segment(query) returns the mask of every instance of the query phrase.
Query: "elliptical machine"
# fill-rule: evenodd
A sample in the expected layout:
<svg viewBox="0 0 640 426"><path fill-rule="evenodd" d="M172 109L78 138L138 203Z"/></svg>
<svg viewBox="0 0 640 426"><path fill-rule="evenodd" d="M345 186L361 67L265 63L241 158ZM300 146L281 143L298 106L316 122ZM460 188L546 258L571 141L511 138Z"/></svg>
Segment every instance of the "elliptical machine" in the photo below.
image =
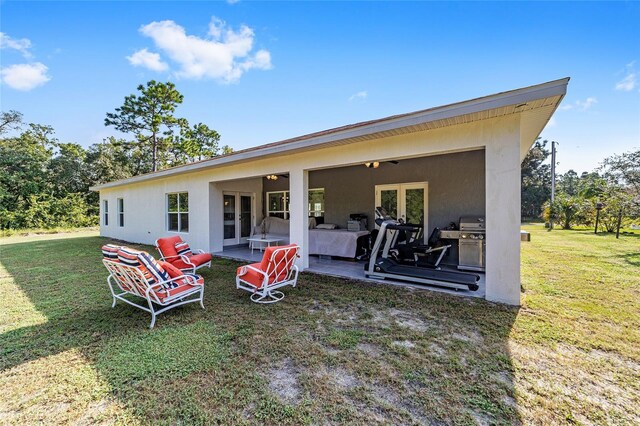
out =
<svg viewBox="0 0 640 426"><path fill-rule="evenodd" d="M449 246L442 246L431 251L439 250L440 254L436 264L437 269L433 269L417 266L417 258L416 264L408 265L403 265L390 256L390 249L396 245L399 234L402 231L411 235L416 233L416 225L404 223L390 217L382 207L376 207L376 223L380 228L374 243L369 261L365 265L365 276L382 279L389 278L407 281L417 284L423 284L449 287L459 290L475 291L479 288L478 283L480 276L476 274L440 270L438 266Z"/></svg>

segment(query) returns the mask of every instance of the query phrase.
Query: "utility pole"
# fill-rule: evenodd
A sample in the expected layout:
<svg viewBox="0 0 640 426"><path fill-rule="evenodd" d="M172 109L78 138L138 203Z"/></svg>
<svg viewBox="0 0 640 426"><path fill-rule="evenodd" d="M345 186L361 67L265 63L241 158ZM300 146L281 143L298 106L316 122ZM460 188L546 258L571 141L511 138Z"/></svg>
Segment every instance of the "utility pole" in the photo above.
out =
<svg viewBox="0 0 640 426"><path fill-rule="evenodd" d="M595 206L596 211L597 211L595 227L594 233L597 234L599 221L599 215L604 206L604 204L600 202L597 202Z"/></svg>
<svg viewBox="0 0 640 426"><path fill-rule="evenodd" d="M556 175L555 171L556 163L556 142L552 140L551 161L551 203L552 209L555 198ZM550 219L550 230L552 230L554 225L553 218L552 216Z"/></svg>

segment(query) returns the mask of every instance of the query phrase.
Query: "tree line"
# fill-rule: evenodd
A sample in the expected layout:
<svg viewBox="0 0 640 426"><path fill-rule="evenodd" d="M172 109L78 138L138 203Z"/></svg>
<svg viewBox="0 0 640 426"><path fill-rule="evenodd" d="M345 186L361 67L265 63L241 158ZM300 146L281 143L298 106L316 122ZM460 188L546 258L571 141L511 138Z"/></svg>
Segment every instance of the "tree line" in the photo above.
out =
<svg viewBox="0 0 640 426"><path fill-rule="evenodd" d="M16 111L1 112L0 117L0 229L16 229L90 226L98 223L99 209L98 194L89 190L91 186L155 171L232 152L231 148L219 145L220 134L203 123L190 125L186 119L176 116L176 109L183 101L183 97L171 82L161 83L153 80L137 87L137 92L125 97L123 104L106 114L104 125L126 134L128 138L109 137L86 148L76 143L59 142L51 126L23 122L22 114ZM595 223L596 205L602 203L601 222L607 231L613 231L619 215L626 223L640 216L640 149L606 158L597 170L579 175L572 170L557 176L557 196L554 203L550 203L551 167L547 160L550 154L547 141L537 139L522 164L522 185L521 210L523 218L551 220L567 229L575 225L591 226Z"/></svg>
<svg viewBox="0 0 640 426"><path fill-rule="evenodd" d="M537 139L522 164L522 180L521 213L523 219L543 219L547 222L552 221L565 229L570 229L574 226L594 226L598 207L600 207L599 222L605 231L612 232L616 229L619 217L623 225L629 224L640 217L640 149L613 155L604 159L596 170L578 175L573 169L563 174L556 174L556 188L555 201L551 203L551 165L546 162L551 153L548 147L548 141Z"/></svg>
<svg viewBox="0 0 640 426"><path fill-rule="evenodd" d="M126 96L123 105L106 114L105 125L126 134L129 138L109 137L86 148L76 143L60 142L51 126L24 122L22 114L13 110L0 113L0 229L15 229L93 226L99 222L99 194L89 190L91 186L201 160L232 151L228 146L219 146L220 134L203 123L190 125L187 120L175 115L176 108L183 102L183 97L172 84L152 81L137 87L138 93Z"/></svg>

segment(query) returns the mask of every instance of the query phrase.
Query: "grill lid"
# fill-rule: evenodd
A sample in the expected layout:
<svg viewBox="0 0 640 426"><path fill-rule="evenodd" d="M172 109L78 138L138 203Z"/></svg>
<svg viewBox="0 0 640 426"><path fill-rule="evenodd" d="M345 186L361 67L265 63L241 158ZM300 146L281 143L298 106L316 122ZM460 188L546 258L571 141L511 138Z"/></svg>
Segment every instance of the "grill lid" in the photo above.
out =
<svg viewBox="0 0 640 426"><path fill-rule="evenodd" d="M482 216L461 216L459 227L461 231L466 231L485 232L485 218Z"/></svg>

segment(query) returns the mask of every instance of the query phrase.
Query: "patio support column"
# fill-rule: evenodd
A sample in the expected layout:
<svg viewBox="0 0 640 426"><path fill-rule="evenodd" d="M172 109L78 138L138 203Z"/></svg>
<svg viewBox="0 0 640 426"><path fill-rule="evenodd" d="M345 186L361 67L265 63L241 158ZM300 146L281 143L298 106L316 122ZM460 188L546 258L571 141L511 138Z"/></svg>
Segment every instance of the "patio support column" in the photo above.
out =
<svg viewBox="0 0 640 426"><path fill-rule="evenodd" d="M301 271L309 267L308 244L308 218L309 214L308 209L308 171L301 169L293 169L289 171L290 206L289 204L290 214L290 242L299 245L301 249L297 265Z"/></svg>
<svg viewBox="0 0 640 426"><path fill-rule="evenodd" d="M482 136L485 147L486 221L486 300L515 305L520 305L520 232L521 172L520 149L520 115L502 118L500 123L493 123L484 127Z"/></svg>
<svg viewBox="0 0 640 426"><path fill-rule="evenodd" d="M209 226L209 252L218 252L223 251L223 240L224 236L223 231L223 192L216 183L212 182L209 185L209 206L208 210Z"/></svg>

